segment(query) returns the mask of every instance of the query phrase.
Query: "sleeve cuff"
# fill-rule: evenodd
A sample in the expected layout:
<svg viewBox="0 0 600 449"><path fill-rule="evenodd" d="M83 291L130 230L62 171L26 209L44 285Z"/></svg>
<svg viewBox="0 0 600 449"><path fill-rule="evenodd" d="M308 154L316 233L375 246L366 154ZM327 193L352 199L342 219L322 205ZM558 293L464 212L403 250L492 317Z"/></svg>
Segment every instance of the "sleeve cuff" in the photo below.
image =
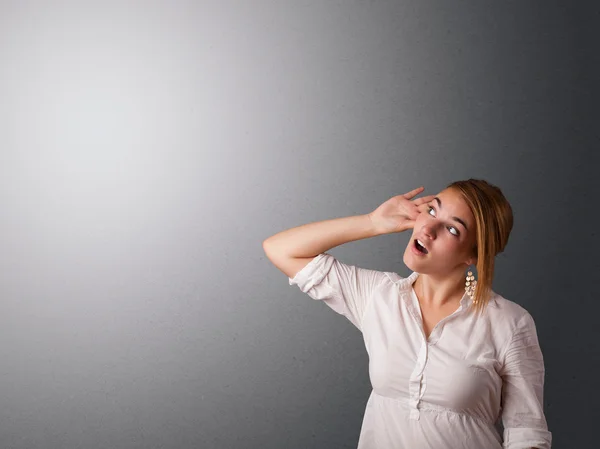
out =
<svg viewBox="0 0 600 449"><path fill-rule="evenodd" d="M296 274L294 278L288 278L289 285L298 285L298 286L302 292L306 293L316 285L320 284L331 268L334 262L334 257L326 253L321 253L313 258L305 267Z"/></svg>
<svg viewBox="0 0 600 449"><path fill-rule="evenodd" d="M525 428L506 428L504 431L504 438L503 449L529 449L533 448L542 449L551 449L552 436L551 432L545 429Z"/></svg>

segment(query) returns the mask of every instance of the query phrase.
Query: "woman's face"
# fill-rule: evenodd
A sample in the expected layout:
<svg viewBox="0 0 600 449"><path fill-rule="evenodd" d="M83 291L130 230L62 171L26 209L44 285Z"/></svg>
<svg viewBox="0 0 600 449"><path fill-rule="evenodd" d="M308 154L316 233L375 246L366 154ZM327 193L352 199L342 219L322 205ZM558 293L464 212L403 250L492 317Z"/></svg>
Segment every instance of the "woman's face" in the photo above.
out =
<svg viewBox="0 0 600 449"><path fill-rule="evenodd" d="M411 270L423 274L448 275L460 270L465 270L470 264L476 264L476 254L473 250L476 243L475 219L468 206L458 191L450 188L442 191L431 202L424 204L419 207L420 212L416 219L412 235L404 254L403 261ZM417 238L423 244L426 250L422 252L418 250Z"/></svg>

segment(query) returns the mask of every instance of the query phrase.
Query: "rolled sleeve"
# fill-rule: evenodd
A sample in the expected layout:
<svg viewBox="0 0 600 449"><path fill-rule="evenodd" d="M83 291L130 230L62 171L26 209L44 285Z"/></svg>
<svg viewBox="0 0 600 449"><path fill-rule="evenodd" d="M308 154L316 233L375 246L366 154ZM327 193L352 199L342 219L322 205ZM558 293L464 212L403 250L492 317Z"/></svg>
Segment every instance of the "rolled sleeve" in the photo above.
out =
<svg viewBox="0 0 600 449"><path fill-rule="evenodd" d="M504 439L503 448L508 449L550 449L551 445L552 435L548 428L543 409L543 395L545 371L543 358L534 321L530 314L526 313L520 320L504 354L504 361L501 375L503 380L502 395L502 420L504 428Z"/></svg>
<svg viewBox="0 0 600 449"><path fill-rule="evenodd" d="M292 278L288 278L290 285L298 285L300 290L316 300L321 300L336 312L344 316L358 328L362 331L363 316L375 291L387 277L383 272L344 264L328 253L323 253L318 255Z"/></svg>

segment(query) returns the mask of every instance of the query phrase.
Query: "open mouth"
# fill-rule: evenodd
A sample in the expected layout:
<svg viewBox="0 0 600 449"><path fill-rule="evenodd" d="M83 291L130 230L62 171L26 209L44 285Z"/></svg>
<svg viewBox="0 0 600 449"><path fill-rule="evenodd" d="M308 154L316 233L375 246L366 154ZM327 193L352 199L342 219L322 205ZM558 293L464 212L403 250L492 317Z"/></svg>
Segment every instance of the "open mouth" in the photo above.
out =
<svg viewBox="0 0 600 449"><path fill-rule="evenodd" d="M424 254L428 254L428 250L422 245L419 243L418 239L415 239L414 242L415 248L420 252Z"/></svg>

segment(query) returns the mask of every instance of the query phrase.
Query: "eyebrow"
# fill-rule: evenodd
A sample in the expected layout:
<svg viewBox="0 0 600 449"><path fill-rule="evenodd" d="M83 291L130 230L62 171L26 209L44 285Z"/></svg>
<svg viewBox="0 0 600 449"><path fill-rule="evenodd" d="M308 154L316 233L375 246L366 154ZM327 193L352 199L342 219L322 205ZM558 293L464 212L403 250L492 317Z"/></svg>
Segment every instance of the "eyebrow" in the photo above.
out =
<svg viewBox="0 0 600 449"><path fill-rule="evenodd" d="M463 220L458 217L453 217L451 218L463 225L466 230L468 230L468 228L466 224ZM441 200L437 197L434 197L434 198L438 203L440 209L442 209L442 204Z"/></svg>

